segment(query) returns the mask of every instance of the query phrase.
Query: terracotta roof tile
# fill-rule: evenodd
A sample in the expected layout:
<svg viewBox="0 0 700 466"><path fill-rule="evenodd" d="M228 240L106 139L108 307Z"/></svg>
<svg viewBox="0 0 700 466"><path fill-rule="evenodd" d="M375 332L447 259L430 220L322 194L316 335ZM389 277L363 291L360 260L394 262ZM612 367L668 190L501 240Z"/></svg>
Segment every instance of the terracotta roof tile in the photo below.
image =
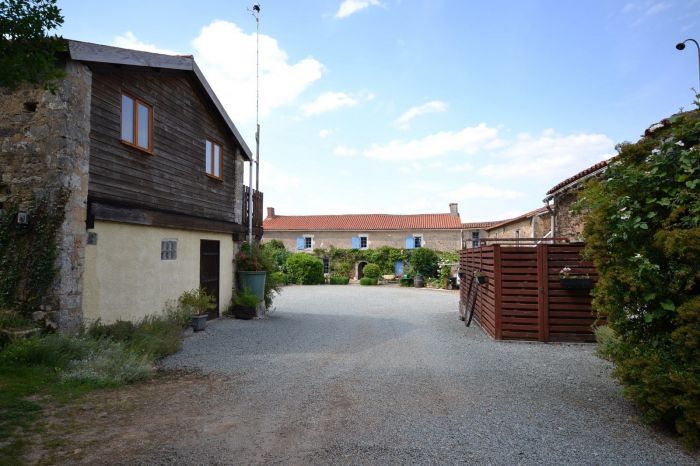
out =
<svg viewBox="0 0 700 466"><path fill-rule="evenodd" d="M276 216L266 218L263 223L263 229L269 231L279 230L306 231L328 230L333 231L362 231L422 229L460 229L462 225L460 217L447 214L394 215L384 214L320 215L304 216Z"/></svg>
<svg viewBox="0 0 700 466"><path fill-rule="evenodd" d="M486 221L484 222L475 222L463 223L461 227L463 229L486 229L502 221Z"/></svg>
<svg viewBox="0 0 700 466"><path fill-rule="evenodd" d="M573 176L566 179L550 189L546 194L549 195L568 185L585 177L607 166L610 160L604 160L580 172Z"/></svg>
<svg viewBox="0 0 700 466"><path fill-rule="evenodd" d="M497 222L492 222L492 225L486 228L488 230L498 228L524 219L529 218L542 213L548 212L548 210L545 206L540 208L536 209L521 215L517 217Z"/></svg>

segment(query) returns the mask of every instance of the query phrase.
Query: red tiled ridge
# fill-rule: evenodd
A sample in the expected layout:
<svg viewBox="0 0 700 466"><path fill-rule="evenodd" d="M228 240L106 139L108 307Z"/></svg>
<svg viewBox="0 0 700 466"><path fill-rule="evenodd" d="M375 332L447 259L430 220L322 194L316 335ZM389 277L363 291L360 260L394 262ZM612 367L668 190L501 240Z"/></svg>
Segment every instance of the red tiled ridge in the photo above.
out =
<svg viewBox="0 0 700 466"><path fill-rule="evenodd" d="M458 229L462 228L460 217L447 214L426 214L406 215L372 214L328 215L294 216L282 216L278 215L266 218L263 222L263 229L268 231L277 230L295 230L312 231L316 230L345 231L403 230L410 229Z"/></svg>
<svg viewBox="0 0 700 466"><path fill-rule="evenodd" d="M604 160L580 172L573 176L566 179L550 189L546 194L549 195L566 186L578 180L607 166L610 160Z"/></svg>

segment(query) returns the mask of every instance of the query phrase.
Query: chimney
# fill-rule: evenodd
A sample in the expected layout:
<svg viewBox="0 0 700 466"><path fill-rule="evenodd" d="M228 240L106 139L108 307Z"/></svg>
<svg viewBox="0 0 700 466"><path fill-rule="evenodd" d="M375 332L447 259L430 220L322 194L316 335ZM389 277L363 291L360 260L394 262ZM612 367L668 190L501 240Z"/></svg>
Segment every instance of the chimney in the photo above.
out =
<svg viewBox="0 0 700 466"><path fill-rule="evenodd" d="M459 217L458 206L458 204L456 203L451 203L449 204L450 214L452 216Z"/></svg>
<svg viewBox="0 0 700 466"><path fill-rule="evenodd" d="M274 218L275 216L275 211L274 207L267 207L267 218Z"/></svg>

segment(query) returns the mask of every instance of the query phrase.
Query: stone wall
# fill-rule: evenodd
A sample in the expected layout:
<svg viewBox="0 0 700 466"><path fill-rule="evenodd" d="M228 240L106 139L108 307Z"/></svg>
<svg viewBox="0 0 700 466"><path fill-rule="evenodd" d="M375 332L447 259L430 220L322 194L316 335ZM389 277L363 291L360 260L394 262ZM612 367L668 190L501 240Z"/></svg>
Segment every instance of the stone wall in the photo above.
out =
<svg viewBox="0 0 700 466"><path fill-rule="evenodd" d="M58 274L50 296L43 307L63 332L76 332L82 323L81 312L82 278L84 266L85 226L88 183L91 84L91 73L87 67L79 63L69 61L65 66L67 75L59 84L55 94L25 84L13 91L1 88L0 120L0 203L18 203L21 208L29 206L33 198L47 196L54 200L64 187L70 193L65 208L65 218L58 234L59 255L57 261Z"/></svg>
<svg viewBox="0 0 700 466"><path fill-rule="evenodd" d="M583 241L583 235L584 223L582 215L576 215L571 212L573 205L577 199L577 190L570 190L558 195L554 198L555 210L555 236L568 238L572 241Z"/></svg>
<svg viewBox="0 0 700 466"><path fill-rule="evenodd" d="M541 238L550 231L551 215L548 212L534 217L525 218L521 220L510 223L501 227L495 228L488 231L488 238Z"/></svg>
<svg viewBox="0 0 700 466"><path fill-rule="evenodd" d="M309 235L313 237L312 242L313 249L323 248L327 249L332 246L342 249L350 249L352 245L352 237L366 234L368 239L368 248L375 249L384 246L388 246L401 249L406 247L405 240L408 235L419 234L423 236L423 246L432 249L443 251L456 251L461 249L461 230L432 230L400 231L377 231L361 232L339 231L323 232L315 231L304 232L288 231L265 231L262 239L263 243L273 240L279 240L283 242L287 250L295 252L297 248L296 238L302 236Z"/></svg>

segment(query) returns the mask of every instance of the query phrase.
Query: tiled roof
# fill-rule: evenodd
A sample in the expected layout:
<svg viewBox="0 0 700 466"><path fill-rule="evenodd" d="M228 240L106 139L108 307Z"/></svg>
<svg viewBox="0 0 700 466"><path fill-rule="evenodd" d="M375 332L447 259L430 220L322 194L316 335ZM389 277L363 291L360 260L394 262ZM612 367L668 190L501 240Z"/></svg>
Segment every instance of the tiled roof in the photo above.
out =
<svg viewBox="0 0 700 466"><path fill-rule="evenodd" d="M542 207L537 209L536 209L516 217L498 222L492 222L492 225L485 229L489 230L497 228L528 218L532 217L536 215L542 214L548 211L546 207Z"/></svg>
<svg viewBox="0 0 700 466"><path fill-rule="evenodd" d="M266 218L263 223L263 229L267 231L279 230L300 231L359 231L441 229L459 229L463 226L459 217L447 213L442 214L393 215L383 214L320 215L304 216L276 216Z"/></svg>
<svg viewBox="0 0 700 466"><path fill-rule="evenodd" d="M487 229L496 224L502 222L500 221L487 221L485 222L477 222L463 223L461 227L463 229Z"/></svg>
<svg viewBox="0 0 700 466"><path fill-rule="evenodd" d="M566 179L550 189L546 194L548 195L552 194L560 189L593 173L607 166L610 160L604 160L580 172L573 176Z"/></svg>

